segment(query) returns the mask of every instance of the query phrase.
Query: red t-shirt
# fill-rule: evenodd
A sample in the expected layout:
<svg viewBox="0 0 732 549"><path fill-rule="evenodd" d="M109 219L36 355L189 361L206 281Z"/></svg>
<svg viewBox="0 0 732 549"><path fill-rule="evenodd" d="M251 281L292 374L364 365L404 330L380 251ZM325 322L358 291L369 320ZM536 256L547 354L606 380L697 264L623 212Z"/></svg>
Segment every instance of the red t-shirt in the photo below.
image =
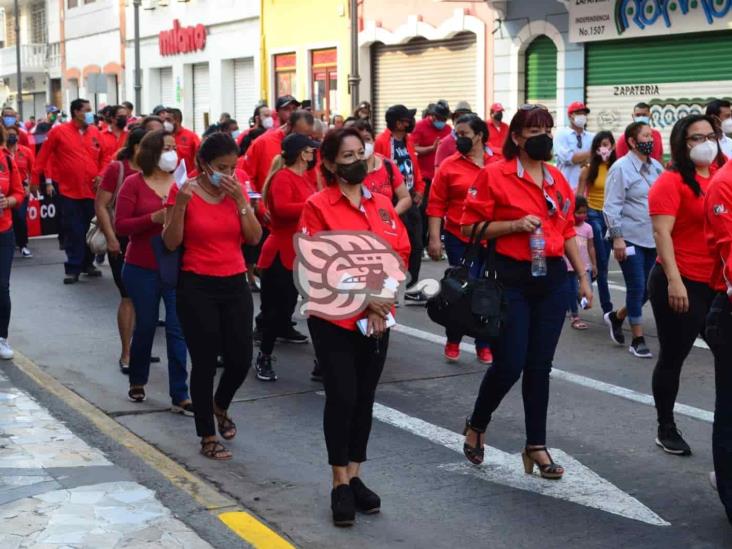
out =
<svg viewBox="0 0 732 549"><path fill-rule="evenodd" d="M247 272L241 247L244 242L242 235L239 209L232 198L225 196L219 203L213 204L207 202L200 196L194 192L186 208L183 239L182 270L204 276L227 277L241 274ZM167 206L173 206L179 189L174 183L169 194Z"/></svg>
<svg viewBox="0 0 732 549"><path fill-rule="evenodd" d="M263 245L257 265L263 269L269 269L278 253L282 264L287 270L292 270L295 254L293 242L293 236L297 231L299 219L308 198L318 190L307 175L299 175L286 167L275 174L270 182L267 193L267 207L271 215L270 232Z"/></svg>
<svg viewBox="0 0 732 549"><path fill-rule="evenodd" d="M423 147L432 146L437 138L444 139L450 135L452 130L447 124L441 129L437 129L429 118L425 118L416 123L415 128L411 136L413 142L416 146ZM418 155L418 161L422 177L430 180L434 177L436 161L436 150L428 154Z"/></svg>
<svg viewBox="0 0 732 549"><path fill-rule="evenodd" d="M499 128L497 128L492 120L487 121L489 132L489 137L488 144L494 153L502 154L504 144L508 135L509 126L503 122L500 123Z"/></svg>
<svg viewBox="0 0 732 549"><path fill-rule="evenodd" d="M282 142L285 136L284 132L280 129L271 129L254 141L248 150L245 156L244 167L251 178L252 187L255 191L260 192L271 167L273 159L282 152Z"/></svg>
<svg viewBox="0 0 732 549"><path fill-rule="evenodd" d="M201 141L197 134L185 128L181 127L174 135L178 158L186 161L186 169L190 178L192 173L196 168L195 160Z"/></svg>
<svg viewBox="0 0 732 549"><path fill-rule="evenodd" d="M115 231L117 235L130 237L125 256L125 262L145 269L158 270L158 264L150 240L155 236L161 234L164 225L152 222L151 215L164 207L165 199L160 197L149 187L141 173L137 173L125 179L117 196L115 212Z"/></svg>
<svg viewBox="0 0 732 549"><path fill-rule="evenodd" d="M544 176L541 189L536 185L517 159L503 160L490 164L480 172L473 186L468 192L460 225L471 225L485 221L514 221L529 215L533 215L541 219L545 242L545 256L559 258L564 257L564 245L566 240L575 236L574 223L574 195L566 180L556 167L544 162ZM519 261L530 261L529 233L521 232L502 236L496 239L496 252ZM550 197L556 206L555 212L550 214L545 195Z"/></svg>
<svg viewBox="0 0 732 549"><path fill-rule="evenodd" d="M680 173L673 171L666 171L659 177L651 188L648 197L650 215L667 215L675 217L672 238L675 257L678 268L682 276L693 281L708 284L714 267L714 260L706 244L704 237L704 196L708 189L711 178L695 177L703 192L698 198L683 181Z"/></svg>
<svg viewBox="0 0 732 549"><path fill-rule="evenodd" d="M380 168L368 173L362 184L372 192L381 194L393 201L393 197L397 189L404 184L404 180L400 171L393 161L386 159L378 154L382 161ZM391 178L386 166L388 161L391 166Z"/></svg>
<svg viewBox="0 0 732 549"><path fill-rule="evenodd" d="M22 183L19 170L11 158L12 170L9 169L8 162L9 151L4 147L0 149L0 190L6 198L15 197L18 206L24 201L25 193ZM11 208L5 208L0 215L0 232L8 231L12 226L12 213Z"/></svg>

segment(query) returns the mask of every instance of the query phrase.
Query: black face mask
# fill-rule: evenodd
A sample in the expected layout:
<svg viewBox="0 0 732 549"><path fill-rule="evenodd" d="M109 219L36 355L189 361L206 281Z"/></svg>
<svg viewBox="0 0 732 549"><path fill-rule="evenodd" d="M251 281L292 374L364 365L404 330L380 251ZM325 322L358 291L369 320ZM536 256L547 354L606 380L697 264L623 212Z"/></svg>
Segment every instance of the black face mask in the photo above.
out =
<svg viewBox="0 0 732 549"><path fill-rule="evenodd" d="M307 161L307 168L308 170L312 170L316 165L316 159L314 158L312 159Z"/></svg>
<svg viewBox="0 0 732 549"><path fill-rule="evenodd" d="M120 129L124 129L126 127L128 120L126 116L120 116L116 117L115 122L116 127Z"/></svg>
<svg viewBox="0 0 732 549"><path fill-rule="evenodd" d="M7 138L7 144L11 146L17 144L18 140L18 136L15 134L9 134Z"/></svg>
<svg viewBox="0 0 732 549"><path fill-rule="evenodd" d="M362 183L368 173L368 167L365 160L358 160L349 164L344 164L336 163L336 175L349 184L358 184Z"/></svg>
<svg viewBox="0 0 732 549"><path fill-rule="evenodd" d="M547 161L552 159L553 138L544 133L527 139L523 147L529 157L534 160L539 161Z"/></svg>
<svg viewBox="0 0 732 549"><path fill-rule="evenodd" d="M411 133L414 131L415 127L415 120L413 117L411 120L410 118L409 124L406 130L407 133Z"/></svg>
<svg viewBox="0 0 732 549"><path fill-rule="evenodd" d="M494 120L498 122L501 122L503 118L503 112L496 112L498 113L494 113L493 116Z"/></svg>
<svg viewBox="0 0 732 549"><path fill-rule="evenodd" d="M464 136L460 136L462 137L457 137L456 141L456 145L458 152L463 155L467 155L471 151L473 144L473 142L471 138Z"/></svg>

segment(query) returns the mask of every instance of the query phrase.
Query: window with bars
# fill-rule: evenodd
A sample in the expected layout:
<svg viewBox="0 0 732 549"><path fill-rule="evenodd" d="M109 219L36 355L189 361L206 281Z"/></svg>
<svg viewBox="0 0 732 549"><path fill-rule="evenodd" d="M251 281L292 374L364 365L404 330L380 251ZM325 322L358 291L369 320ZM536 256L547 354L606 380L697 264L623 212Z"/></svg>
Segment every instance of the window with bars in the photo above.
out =
<svg viewBox="0 0 732 549"><path fill-rule="evenodd" d="M43 44L47 43L46 7L45 3L36 3L31 6L31 41L35 44Z"/></svg>

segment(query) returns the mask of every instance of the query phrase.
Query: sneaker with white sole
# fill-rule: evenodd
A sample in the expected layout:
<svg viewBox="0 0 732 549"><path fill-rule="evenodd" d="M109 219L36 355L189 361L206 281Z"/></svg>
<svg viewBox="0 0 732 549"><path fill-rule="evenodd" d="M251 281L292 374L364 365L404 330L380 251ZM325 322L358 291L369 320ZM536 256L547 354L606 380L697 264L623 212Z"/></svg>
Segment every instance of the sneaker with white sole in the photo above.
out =
<svg viewBox="0 0 732 549"><path fill-rule="evenodd" d="M657 437L655 441L657 445L663 449L666 453L683 456L689 456L692 452L688 444L683 438L681 433L673 422L667 424L659 425Z"/></svg>
<svg viewBox="0 0 732 549"><path fill-rule="evenodd" d="M618 319L615 311L604 314L603 319L610 329L610 336L613 342L618 345L622 345L625 344L625 339L622 328L623 324L623 320Z"/></svg>
<svg viewBox="0 0 732 549"><path fill-rule="evenodd" d="M6 360L11 360L14 356L14 351L10 346L6 338L0 338L0 358Z"/></svg>
<svg viewBox="0 0 732 549"><path fill-rule="evenodd" d="M21 250L21 256L24 258L32 258L33 256L32 252L30 250L28 247L22 247Z"/></svg>
<svg viewBox="0 0 732 549"><path fill-rule="evenodd" d="M629 352L638 358L649 359L653 358L653 355L647 346L643 337L637 337L633 339L631 345L629 348Z"/></svg>

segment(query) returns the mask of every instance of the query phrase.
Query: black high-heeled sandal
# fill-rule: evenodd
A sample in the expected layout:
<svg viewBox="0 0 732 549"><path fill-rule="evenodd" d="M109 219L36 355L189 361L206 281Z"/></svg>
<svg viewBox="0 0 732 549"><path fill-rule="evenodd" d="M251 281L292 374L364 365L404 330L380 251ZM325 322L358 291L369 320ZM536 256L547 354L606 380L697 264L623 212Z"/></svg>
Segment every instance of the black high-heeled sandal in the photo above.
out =
<svg viewBox="0 0 732 549"><path fill-rule="evenodd" d="M472 446L465 442L463 446L463 450L466 457L470 462L476 465L482 464L484 457L484 448L480 446L481 439L481 435L485 433L485 429L480 430L472 426L469 418L466 418L464 432L463 430L463 435L467 436L469 429L478 434L478 446Z"/></svg>
<svg viewBox="0 0 732 549"><path fill-rule="evenodd" d="M538 467L541 477L546 479L555 480L561 479L564 473L564 468L560 465L555 463L545 445L541 447L531 448L526 447L523 452L522 455L525 471L528 474L533 474L534 466ZM530 455L537 452L545 452L550 461L548 464L541 464Z"/></svg>

